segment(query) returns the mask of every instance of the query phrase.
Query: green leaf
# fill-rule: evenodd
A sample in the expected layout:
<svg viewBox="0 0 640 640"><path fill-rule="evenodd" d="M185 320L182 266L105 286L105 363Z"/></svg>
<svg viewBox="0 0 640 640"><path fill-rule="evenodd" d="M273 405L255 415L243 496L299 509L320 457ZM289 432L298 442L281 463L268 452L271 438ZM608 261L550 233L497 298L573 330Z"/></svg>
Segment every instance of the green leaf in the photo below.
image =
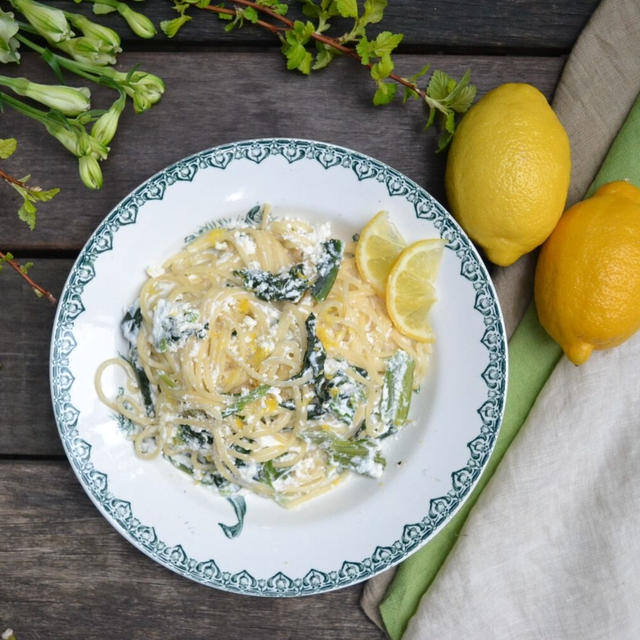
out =
<svg viewBox="0 0 640 640"><path fill-rule="evenodd" d="M174 37L185 23L191 20L191 16L183 14L174 19L162 21L160 23L161 30L170 38Z"/></svg>
<svg viewBox="0 0 640 640"><path fill-rule="evenodd" d="M446 114L442 114L441 119L441 126L442 130L438 142L438 147L437 152L439 153L445 149L448 146L452 139L455 131L455 113L449 110Z"/></svg>
<svg viewBox="0 0 640 640"><path fill-rule="evenodd" d="M461 90L454 101L451 102L450 107L458 113L463 113L468 110L475 99L477 91L475 85L468 85Z"/></svg>
<svg viewBox="0 0 640 640"><path fill-rule="evenodd" d="M25 222L33 232L36 222L36 208L34 204L26 197L25 197L22 205L18 211L18 215L19 219Z"/></svg>
<svg viewBox="0 0 640 640"><path fill-rule="evenodd" d="M259 17L258 13L254 7L248 7L242 10L242 17L254 25L258 21Z"/></svg>
<svg viewBox="0 0 640 640"><path fill-rule="evenodd" d="M0 139L0 159L5 159L10 157L15 151L17 146L17 142L15 138L8 138L6 139Z"/></svg>
<svg viewBox="0 0 640 640"><path fill-rule="evenodd" d="M298 34L300 42L305 43L310 39L315 30L314 24L309 21L306 22L296 21L294 23L294 31Z"/></svg>
<svg viewBox="0 0 640 640"><path fill-rule="evenodd" d="M287 69L292 70L301 70L304 74L304 69L306 68L308 59L308 66L307 75L310 71L311 61L312 56L305 48L302 44L297 42L286 46L286 49L283 45L283 52L287 61Z"/></svg>
<svg viewBox="0 0 640 640"><path fill-rule="evenodd" d="M375 80L381 80L387 78L391 73L393 71L394 65L390 56L385 54L380 60L379 62L374 64L371 69L371 77Z"/></svg>
<svg viewBox="0 0 640 640"><path fill-rule="evenodd" d="M340 16L346 18L354 18L354 19L358 17L358 8L356 0L334 0L335 7Z"/></svg>
<svg viewBox="0 0 640 640"><path fill-rule="evenodd" d="M418 72L409 77L409 80L415 84L417 84L418 80L428 73L431 67L431 64L426 64L425 66L421 68Z"/></svg>
<svg viewBox="0 0 640 640"><path fill-rule="evenodd" d="M65 84L61 69L57 60L55 56L49 49L45 48L41 54L41 56L54 72L60 84Z"/></svg>
<svg viewBox="0 0 640 640"><path fill-rule="evenodd" d="M453 88L452 83L455 85L455 81L447 74L440 70L436 70L432 75L427 88L427 94L436 101L444 101L447 97Z"/></svg>
<svg viewBox="0 0 640 640"><path fill-rule="evenodd" d="M20 265L20 270L23 274L27 275L29 270L34 266L34 263L31 261L24 264Z"/></svg>
<svg viewBox="0 0 640 640"><path fill-rule="evenodd" d="M417 86L418 80L428 73L430 69L431 65L427 64L414 74L407 79L412 83ZM410 98L416 99L420 97L417 92L413 91L409 88L405 86L404 91L403 102L405 102Z"/></svg>
<svg viewBox="0 0 640 640"><path fill-rule="evenodd" d="M303 14L308 18L317 20L320 16L322 12L320 7L312 0L301 0L303 5L302 10Z"/></svg>
<svg viewBox="0 0 640 640"><path fill-rule="evenodd" d="M310 73L313 60L313 55L306 49L305 45L309 40L314 31L314 25L310 22L295 21L292 29L288 30L285 34L285 40L282 45L281 50L285 56L287 61L287 69L292 70L297 70L306 75Z"/></svg>
<svg viewBox="0 0 640 640"><path fill-rule="evenodd" d="M450 111L444 116L443 121L443 128L449 133L453 134L455 130L455 115L453 111Z"/></svg>
<svg viewBox="0 0 640 640"><path fill-rule="evenodd" d="M335 55L335 50L327 46L322 43L317 43L316 47L317 51L314 63L311 70L319 70L325 68L333 59Z"/></svg>
<svg viewBox="0 0 640 640"><path fill-rule="evenodd" d="M356 51L360 57L363 65L369 65L371 56L375 55L374 51L375 43L368 40L366 36L363 35L356 45Z"/></svg>
<svg viewBox="0 0 640 640"><path fill-rule="evenodd" d="M60 189L58 188L54 188L47 190L42 190L36 187L29 189L29 194L32 199L39 202L45 202L50 201L53 197L59 193Z"/></svg>
<svg viewBox="0 0 640 640"><path fill-rule="evenodd" d="M285 2L281 2L278 0L257 0L256 4L267 7L271 9L279 15L286 15L288 11L288 6ZM313 1L305 0L311 4L313 4Z"/></svg>
<svg viewBox="0 0 640 640"><path fill-rule="evenodd" d="M470 106L476 94L476 87L473 85L469 85L470 77L470 72L468 69L463 76L450 93L447 99L447 105L451 108L460 113L465 112Z"/></svg>
<svg viewBox="0 0 640 640"><path fill-rule="evenodd" d="M227 33L235 29L239 28L243 26L243 21L241 12L237 12L234 16L227 14L218 14L218 18L222 20L229 20L228 24L224 28Z"/></svg>
<svg viewBox="0 0 640 640"><path fill-rule="evenodd" d="M393 99L396 93L397 85L393 83L387 83L379 81L376 91L373 98L373 104L377 106L384 105L390 103Z"/></svg>
<svg viewBox="0 0 640 640"><path fill-rule="evenodd" d="M428 119L424 127L424 129L426 129L432 126L435 120L436 112L436 111L435 107L431 106L429 108L429 114Z"/></svg>
<svg viewBox="0 0 640 640"><path fill-rule="evenodd" d="M404 89L403 95L402 102L405 103L411 98L414 99L418 99L419 95L414 91L408 87L405 86Z"/></svg>
<svg viewBox="0 0 640 640"><path fill-rule="evenodd" d="M447 131L443 131L439 137L437 153L442 152L449 144L453 138L453 134Z"/></svg>
<svg viewBox="0 0 640 640"><path fill-rule="evenodd" d="M403 38L403 34L394 34L388 31L384 31L379 33L374 42L374 52L376 56L390 55L395 48L399 45Z"/></svg>
<svg viewBox="0 0 640 640"><path fill-rule="evenodd" d="M362 26L372 23L377 23L382 20L384 11L387 6L387 0L365 0L363 14L360 22Z"/></svg>

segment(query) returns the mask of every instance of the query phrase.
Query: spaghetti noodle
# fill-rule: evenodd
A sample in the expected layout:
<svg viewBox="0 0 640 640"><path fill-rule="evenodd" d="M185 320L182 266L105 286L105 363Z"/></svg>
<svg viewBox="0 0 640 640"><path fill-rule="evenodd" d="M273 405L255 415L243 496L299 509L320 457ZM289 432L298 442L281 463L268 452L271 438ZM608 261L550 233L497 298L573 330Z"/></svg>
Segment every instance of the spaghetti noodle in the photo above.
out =
<svg viewBox="0 0 640 640"><path fill-rule="evenodd" d="M431 346L410 340L394 329L381 300L357 272L352 246L331 237L329 224L314 226L300 219L271 219L265 206L259 222L214 228L199 236L150 275L121 324L130 349L125 356L104 361L95 375L98 397L126 423L138 457L151 458L161 455L201 483L214 485L223 496L232 495L244 488L290 507L334 487L349 471L379 478L385 465L379 442L406 422L411 395L425 371ZM117 396L109 398L103 387L103 373L113 365L124 370L126 381Z"/></svg>

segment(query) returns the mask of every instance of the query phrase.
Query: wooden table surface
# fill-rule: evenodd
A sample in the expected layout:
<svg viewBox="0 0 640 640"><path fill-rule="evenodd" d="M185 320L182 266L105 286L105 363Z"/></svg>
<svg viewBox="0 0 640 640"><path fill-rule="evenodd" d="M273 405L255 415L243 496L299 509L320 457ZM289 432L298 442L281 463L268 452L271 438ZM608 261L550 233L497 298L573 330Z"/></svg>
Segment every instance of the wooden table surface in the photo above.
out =
<svg viewBox="0 0 640 640"><path fill-rule="evenodd" d="M37 297L7 268L0 275L0 631L10 625L22 640L41 638L111 639L186 638L371 639L384 637L358 607L362 584L321 595L289 599L272 599L235 595L200 586L154 563L122 538L97 511L78 483L62 451L50 404L48 365L50 335L55 308ZM58 295L75 257L97 224L132 188L173 161L208 147L247 138L280 136L310 138L350 147L375 157L405 173L443 201L444 154L435 155L435 134L422 132L425 116L417 103L372 106L372 86L366 72L350 59L337 60L329 69L307 78L286 71L274 37L251 28L227 35L215 16L202 12L172 42L160 35L151 41L135 40L121 27L125 52L119 59L123 69L136 64L165 78L167 90L161 103L140 116L127 109L108 161L103 165L105 184L100 192L89 192L79 182L75 160L38 126L8 110L0 114L0 137L17 137L19 151L1 166L16 176L32 173L36 183L63 189L53 201L41 207L36 231L30 232L14 215L19 203L10 188L0 185L0 249L36 263L30 275ZM458 77L468 68L480 94L506 81L530 82L551 97L568 53L598 0L391 0L381 27L406 34L395 64L400 73L409 76L428 62ZM1 72L53 81L44 62L27 54L21 67ZM141 6L157 22L171 16L170 3L157 0Z"/></svg>

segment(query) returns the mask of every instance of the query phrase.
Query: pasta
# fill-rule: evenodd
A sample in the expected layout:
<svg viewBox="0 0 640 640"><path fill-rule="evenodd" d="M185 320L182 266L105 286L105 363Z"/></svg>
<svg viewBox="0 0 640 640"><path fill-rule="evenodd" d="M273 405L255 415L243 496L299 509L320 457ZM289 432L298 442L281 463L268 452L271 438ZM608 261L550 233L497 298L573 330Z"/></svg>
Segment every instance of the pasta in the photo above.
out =
<svg viewBox="0 0 640 640"><path fill-rule="evenodd" d="M301 219L272 219L266 206L254 223L256 211L243 223L205 231L157 269L151 270L135 304L126 313L121 328L130 348L127 355L102 362L96 374L96 393L127 427L137 455L148 459L161 455L200 483L214 485L224 497L246 489L289 508L335 487L349 471L378 478L385 467L380 442L406 422L411 395L426 372L431 345L412 341L395 330L378 295L358 274L352 245L331 237L330 224L314 226ZM113 366L124 369L126 382L115 397L108 397L103 384L104 371Z"/></svg>

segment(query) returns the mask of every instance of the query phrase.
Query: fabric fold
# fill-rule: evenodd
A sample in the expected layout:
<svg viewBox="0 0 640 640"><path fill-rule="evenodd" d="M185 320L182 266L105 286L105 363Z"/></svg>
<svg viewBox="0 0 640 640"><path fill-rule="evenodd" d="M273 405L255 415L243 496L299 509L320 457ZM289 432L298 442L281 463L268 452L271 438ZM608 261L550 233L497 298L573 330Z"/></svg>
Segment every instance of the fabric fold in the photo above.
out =
<svg viewBox="0 0 640 640"><path fill-rule="evenodd" d="M578 40L565 66L552 104L570 136L573 158L572 180L568 203L572 203L583 196L640 89L640 5L632 0L603 0ZM483 494L464 530L462 526L471 509L470 503L424 548L401 565L379 608L391 638L400 638L423 593L430 585L443 563L444 567L423 601L407 632L407 638L455 638L466 632L466 614L460 619L460 609L448 609L445 602L439 603L437 599L457 596L472 576L462 580L459 564L464 562L459 548L473 543L483 529L484 517L491 509L507 509L512 478L491 481L489 498ZM560 350L539 326L531 305L510 341L510 385L503 433L481 482L486 484L560 356ZM531 296L530 285L536 256L529 256L512 267L496 270L494 278L508 327L516 323ZM640 177L640 163L636 151L640 138L640 106L632 111L610 151L600 173L603 183L612 179ZM375 619L380 587L389 576L381 576L370 581L363 594L363 608ZM553 392L552 385L567 385L555 372L544 389L527 422L529 430L543 429L539 425L529 426L534 420L548 420L548 414L539 414L538 406ZM466 570L472 574L482 571L483 563L493 564L471 547ZM528 473L537 457L523 455L519 437L513 448ZM583 375L570 377L575 368L563 359L560 367L572 385ZM511 628L512 637L578 637L570 634L565 636L525 635L525 628ZM500 551L503 571L523 569ZM454 625L449 629L435 624L439 605L441 615L452 619ZM572 407L562 403L553 408L554 412L569 419ZM619 387L613 397L625 398L629 388ZM469 593L464 594L474 602L487 596L482 590L474 600ZM452 588L452 575L459 590L448 594L446 587ZM516 625L531 620L526 617L515 615ZM481 634L476 628L469 637L499 637ZM504 601L517 610L520 606L511 598ZM555 485L550 477L544 487ZM603 360L603 354L597 354L596 362ZM600 419L607 420L607 415L600 412ZM557 594L565 595L561 585ZM451 552L459 535L461 539ZM476 489L476 499L482 489ZM590 362L585 367L596 367ZM608 637L596 635L583 637Z"/></svg>

